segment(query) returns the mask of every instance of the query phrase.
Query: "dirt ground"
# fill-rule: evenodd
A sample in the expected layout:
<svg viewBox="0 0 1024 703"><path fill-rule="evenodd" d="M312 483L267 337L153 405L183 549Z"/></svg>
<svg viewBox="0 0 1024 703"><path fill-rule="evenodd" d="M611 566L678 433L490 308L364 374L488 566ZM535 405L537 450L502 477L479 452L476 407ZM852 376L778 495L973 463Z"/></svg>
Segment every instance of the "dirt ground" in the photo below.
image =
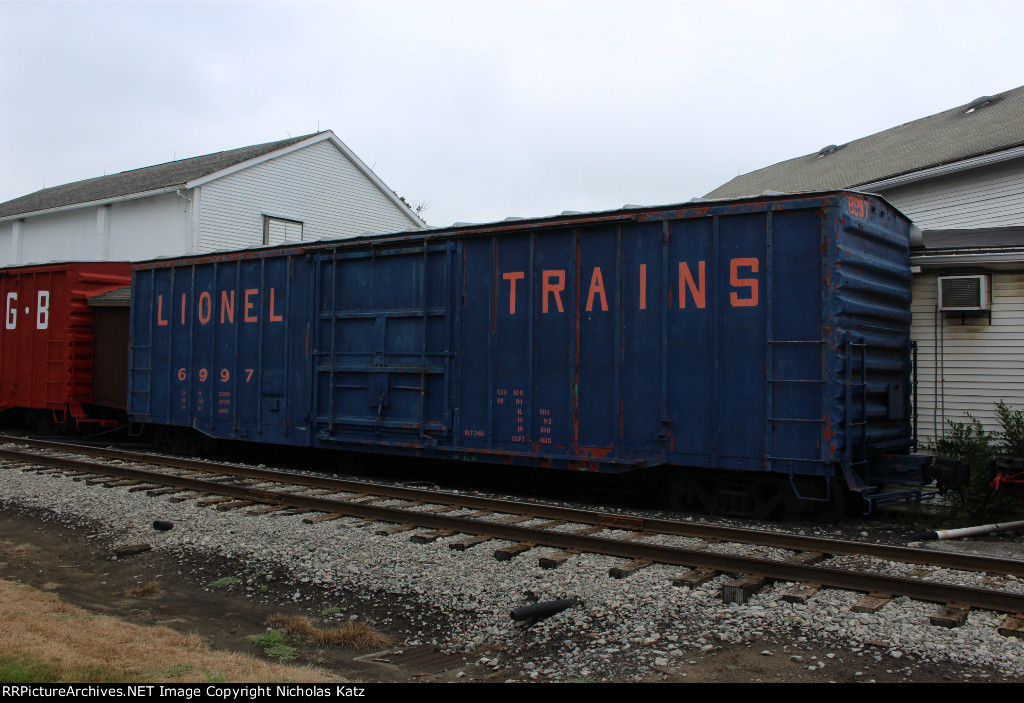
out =
<svg viewBox="0 0 1024 703"><path fill-rule="evenodd" d="M162 625L187 634L199 634L216 649L267 657L249 638L267 631L267 617L277 614L311 615L331 606L346 613L361 611L360 616L373 619L372 608L389 608L389 604L356 599L347 603L334 599L294 599L298 587L279 579L247 585L243 582L217 590L207 586L226 575L243 573L244 566L214 559L179 559L175 555L147 552L112 560L111 546L87 537L90 531L87 527L72 529L44 514L9 508L0 510L0 578L23 583L53 594L73 605L142 625ZM764 641L743 645L723 646L705 654L695 650L675 660L681 662L645 680L668 682L891 682L1008 681L995 673L929 665L887 658L868 649L859 656L847 652L818 650L801 643ZM396 657L381 657L398 663L377 662L373 653L299 647L299 658L284 663L317 666L352 682L467 682L524 680L523 672L505 668L497 671L468 662L450 662L451 668L438 672L439 666L402 665ZM127 596L128 587L158 581L162 595L153 599Z"/></svg>

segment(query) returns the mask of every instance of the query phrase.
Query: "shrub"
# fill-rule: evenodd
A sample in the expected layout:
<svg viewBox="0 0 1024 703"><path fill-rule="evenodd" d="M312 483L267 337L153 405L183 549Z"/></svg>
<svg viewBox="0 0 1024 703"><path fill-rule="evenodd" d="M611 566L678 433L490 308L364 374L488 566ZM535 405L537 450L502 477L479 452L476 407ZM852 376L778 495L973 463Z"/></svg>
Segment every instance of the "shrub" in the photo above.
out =
<svg viewBox="0 0 1024 703"><path fill-rule="evenodd" d="M999 437L1001 448L1001 453L1006 457L1015 457L1024 458L1024 410L1014 410L1001 399L997 404L997 412L1003 431Z"/></svg>
<svg viewBox="0 0 1024 703"><path fill-rule="evenodd" d="M969 514L979 518L984 512L994 519L1018 514L1023 510L1019 491L1011 490L993 494L988 487L991 481L990 465L993 460L1011 457L1024 457L1024 410L1015 410L1001 400L996 403L1001 432L987 432L981 422L965 411L968 422L956 422L949 420L949 432L935 443L934 450L936 454L970 466L970 483L963 500Z"/></svg>

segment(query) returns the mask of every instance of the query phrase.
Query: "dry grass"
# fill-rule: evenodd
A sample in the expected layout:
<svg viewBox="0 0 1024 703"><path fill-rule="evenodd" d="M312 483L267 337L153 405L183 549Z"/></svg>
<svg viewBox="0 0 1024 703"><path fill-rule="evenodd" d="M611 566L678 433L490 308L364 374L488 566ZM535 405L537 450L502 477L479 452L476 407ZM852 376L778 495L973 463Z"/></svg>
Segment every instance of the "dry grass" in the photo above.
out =
<svg viewBox="0 0 1024 703"><path fill-rule="evenodd" d="M365 621L350 620L344 627L325 629L317 627L308 617L275 615L267 619L268 625L291 637L295 637L317 647L343 647L361 650L373 650L385 648L392 644L391 638L375 630Z"/></svg>
<svg viewBox="0 0 1024 703"><path fill-rule="evenodd" d="M213 681L248 682L328 682L337 680L325 672L310 668L284 666L263 661L247 655L214 651L198 636L181 634L164 627L140 627L113 617L93 614L62 602L58 597L21 584L0 580L0 665L12 662L45 669L47 681L186 683Z"/></svg>
<svg viewBox="0 0 1024 703"><path fill-rule="evenodd" d="M146 584L136 584L125 589L125 596L136 598L153 599L162 596L162 590L155 579Z"/></svg>
<svg viewBox="0 0 1024 703"><path fill-rule="evenodd" d="M15 543L8 540L0 540L0 552L5 558L16 562L23 561L30 555L39 551L37 547L22 543ZM5 566L7 561L0 560L0 566Z"/></svg>

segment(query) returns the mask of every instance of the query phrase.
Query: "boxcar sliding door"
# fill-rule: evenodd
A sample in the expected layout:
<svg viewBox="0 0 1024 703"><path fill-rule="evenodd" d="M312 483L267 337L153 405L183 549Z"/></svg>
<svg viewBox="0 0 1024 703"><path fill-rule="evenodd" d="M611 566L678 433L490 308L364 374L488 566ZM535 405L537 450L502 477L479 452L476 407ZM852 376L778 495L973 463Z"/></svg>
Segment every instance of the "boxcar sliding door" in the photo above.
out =
<svg viewBox="0 0 1024 703"><path fill-rule="evenodd" d="M321 440L377 444L406 444L430 446L450 434L448 377L451 358L451 336L448 312L451 299L451 260L454 243L398 243L383 247L337 247L317 253L317 331L314 356L316 424Z"/></svg>

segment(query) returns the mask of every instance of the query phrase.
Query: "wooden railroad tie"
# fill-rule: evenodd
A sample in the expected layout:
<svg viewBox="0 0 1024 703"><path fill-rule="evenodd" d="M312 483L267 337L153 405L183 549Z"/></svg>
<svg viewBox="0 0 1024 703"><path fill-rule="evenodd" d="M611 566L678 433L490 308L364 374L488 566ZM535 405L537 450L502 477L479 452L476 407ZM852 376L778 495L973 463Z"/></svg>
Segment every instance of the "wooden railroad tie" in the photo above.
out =
<svg viewBox="0 0 1024 703"><path fill-rule="evenodd" d="M461 540L450 542L448 545L450 549L458 551L464 551L478 544L493 540L492 537L485 535L479 535L475 536L471 536Z"/></svg>
<svg viewBox="0 0 1024 703"><path fill-rule="evenodd" d="M579 554L578 550L569 549L560 552L554 555L539 558L539 567L546 569L556 568L562 564L574 555Z"/></svg>
<svg viewBox="0 0 1024 703"><path fill-rule="evenodd" d="M210 493L189 491L188 492L180 493L173 496L169 499L170 502L175 503L179 503L188 501L201 499L210 495Z"/></svg>
<svg viewBox="0 0 1024 703"><path fill-rule="evenodd" d="M154 491L159 490L159 484L149 483L140 483L139 485L133 486L128 489L129 492Z"/></svg>
<svg viewBox="0 0 1024 703"><path fill-rule="evenodd" d="M439 529L415 535L409 539L413 542L423 544L430 543L440 539L454 536L459 534L459 530ZM450 548L457 551L464 551L476 545L494 539L487 535L475 535L449 544ZM518 515L512 515L492 521L496 524L513 524L534 519L530 516ZM476 510L459 517L468 518L474 518L494 514L489 510ZM553 524L558 522L552 520Z"/></svg>
<svg viewBox="0 0 1024 703"><path fill-rule="evenodd" d="M694 568L689 571L678 574L672 581L672 586L686 587L694 589L719 575L719 571L713 569L703 568ZM696 544L691 546L694 551L703 550L708 546L709 542L698 540Z"/></svg>
<svg viewBox="0 0 1024 703"><path fill-rule="evenodd" d="M688 587L694 589L719 575L719 571L713 569L703 568L699 568L677 575L673 581L674 586Z"/></svg>
<svg viewBox="0 0 1024 703"><path fill-rule="evenodd" d="M152 497L156 497L164 495L171 495L186 492L187 489L176 487L165 487L163 488L159 488L147 491L147 496Z"/></svg>
<svg viewBox="0 0 1024 703"><path fill-rule="evenodd" d="M592 525L581 529L570 532L569 534L577 536L584 536L607 530L608 528L602 526L596 525Z"/></svg>
<svg viewBox="0 0 1024 703"><path fill-rule="evenodd" d="M503 561L510 560L516 556L537 546L535 543L525 542L520 543L497 549L494 553L495 560Z"/></svg>
<svg viewBox="0 0 1024 703"><path fill-rule="evenodd" d="M181 478L193 479L208 480L212 476L209 472L189 470L175 473L171 475Z"/></svg>
<svg viewBox="0 0 1024 703"><path fill-rule="evenodd" d="M392 525L377 530L376 534L382 536L389 536L410 530L417 529L417 525L410 523L401 523L403 524Z"/></svg>
<svg viewBox="0 0 1024 703"><path fill-rule="evenodd" d="M254 505L258 505L257 501L238 499L233 499L233 500L216 505L215 509L219 511L226 511L249 507Z"/></svg>
<svg viewBox="0 0 1024 703"><path fill-rule="evenodd" d="M741 604L764 588L770 582L769 578L761 576L743 576L723 585L722 590L722 600L726 603L734 603Z"/></svg>
<svg viewBox="0 0 1024 703"><path fill-rule="evenodd" d="M102 483L103 486L109 488L116 487L135 486L141 483L139 480L126 478L115 478Z"/></svg>
<svg viewBox="0 0 1024 703"><path fill-rule="evenodd" d="M422 533L418 533L409 538L411 542L419 544L428 544L440 539L453 536L458 533L456 530L439 529Z"/></svg>
<svg viewBox="0 0 1024 703"><path fill-rule="evenodd" d="M222 496L220 497L209 498L196 501L199 507L209 507L236 500L237 499L230 497Z"/></svg>
<svg viewBox="0 0 1024 703"><path fill-rule="evenodd" d="M932 625L950 628L962 626L966 621L968 615L971 610L971 606L955 603L948 603L939 614L930 617L930 622Z"/></svg>
<svg viewBox="0 0 1024 703"><path fill-rule="evenodd" d="M618 579L625 578L642 569L650 566L655 562L648 560L639 559L631 561L626 564L613 567L609 569L609 576Z"/></svg>
<svg viewBox="0 0 1024 703"><path fill-rule="evenodd" d="M770 578L758 575L743 576L723 585L722 594L723 602L741 604L775 580ZM802 552L783 560L783 563L803 566L820 562L824 557L823 553L816 552Z"/></svg>
<svg viewBox="0 0 1024 703"><path fill-rule="evenodd" d="M808 601L822 589L821 584L813 583L807 583L798 585L783 594L782 598L785 602L802 604Z"/></svg>
<svg viewBox="0 0 1024 703"><path fill-rule="evenodd" d="M1014 614L1006 617L998 629L999 634L1007 637L1011 636L1020 638L1024 638L1024 614Z"/></svg>
<svg viewBox="0 0 1024 703"><path fill-rule="evenodd" d="M251 509L246 511L246 514L254 516L278 512L288 509L288 506L280 505L264 505L266 506Z"/></svg>
<svg viewBox="0 0 1024 703"><path fill-rule="evenodd" d="M891 595L877 592L874 592L865 596L856 604L852 607L852 611L858 613L873 613L877 612L893 599Z"/></svg>
<svg viewBox="0 0 1024 703"><path fill-rule="evenodd" d="M334 521L346 517L346 515L342 513L321 513L321 514L310 516L303 519L302 522L306 524L315 524L321 522Z"/></svg>

